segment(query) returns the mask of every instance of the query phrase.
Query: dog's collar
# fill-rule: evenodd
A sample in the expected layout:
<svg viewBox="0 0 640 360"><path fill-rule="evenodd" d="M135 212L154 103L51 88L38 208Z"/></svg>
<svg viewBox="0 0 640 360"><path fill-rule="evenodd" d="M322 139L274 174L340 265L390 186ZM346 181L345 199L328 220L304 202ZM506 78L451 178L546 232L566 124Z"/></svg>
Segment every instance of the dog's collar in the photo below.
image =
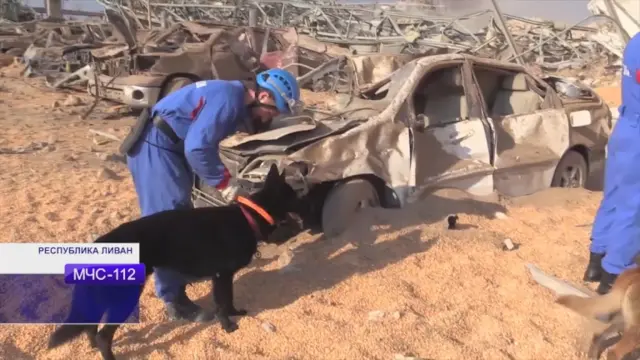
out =
<svg viewBox="0 0 640 360"><path fill-rule="evenodd" d="M271 216L261 207L256 204L252 201L248 199L241 196L238 196L236 199L243 214L248 222L254 233L256 237L257 241L264 241L263 235L261 230L254 217L246 208L250 208L257 213L270 225L274 225L276 223Z"/></svg>
<svg viewBox="0 0 640 360"><path fill-rule="evenodd" d="M272 216L265 210L254 202L249 199L242 196L237 196L236 201L240 204L244 214L251 218L256 226L255 221L246 211L246 209L242 206L245 206L251 209L261 216L269 225L275 225L275 222Z"/></svg>
<svg viewBox="0 0 640 360"><path fill-rule="evenodd" d="M253 217L249 212L244 206L240 205L240 208L243 214L248 222L256 237L257 241L262 241L263 239L262 233L258 225Z"/></svg>

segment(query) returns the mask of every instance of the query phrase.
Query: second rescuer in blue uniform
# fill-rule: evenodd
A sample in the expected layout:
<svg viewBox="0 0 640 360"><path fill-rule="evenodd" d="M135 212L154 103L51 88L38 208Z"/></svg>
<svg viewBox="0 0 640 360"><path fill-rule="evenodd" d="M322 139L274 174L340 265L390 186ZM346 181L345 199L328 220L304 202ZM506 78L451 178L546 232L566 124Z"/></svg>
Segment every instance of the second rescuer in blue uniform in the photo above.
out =
<svg viewBox="0 0 640 360"><path fill-rule="evenodd" d="M619 108L619 118L609 139L605 168L604 195L593 224L589 264L584 275L584 281L600 281L597 291L601 294L607 293L618 275L625 270L636 266L635 258L640 252L640 148L638 142L640 135L640 32L628 42L623 55L623 69L621 85L622 97L622 104Z"/></svg>
<svg viewBox="0 0 640 360"><path fill-rule="evenodd" d="M218 148L220 141L242 128L252 133L266 129L274 117L282 113L290 113L293 105L300 100L300 92L295 77L285 70L271 69L257 75L257 89L247 88L242 82L216 80L196 82L178 90L161 99L153 108L150 115L153 121L145 130L140 141L129 151L127 161L138 196L142 217L166 210L191 207L191 193L194 173L208 185L220 189L226 187L230 176L219 157ZM171 319L197 319L202 312L200 308L187 297L185 290L187 281L179 274L166 269L155 268L155 287L157 296L164 301Z"/></svg>

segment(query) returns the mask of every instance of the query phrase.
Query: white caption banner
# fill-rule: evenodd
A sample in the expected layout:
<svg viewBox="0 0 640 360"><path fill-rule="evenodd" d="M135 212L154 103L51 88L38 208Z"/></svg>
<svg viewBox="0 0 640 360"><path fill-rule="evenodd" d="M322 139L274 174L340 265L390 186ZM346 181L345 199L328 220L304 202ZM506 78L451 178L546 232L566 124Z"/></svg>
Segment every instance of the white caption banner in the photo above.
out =
<svg viewBox="0 0 640 360"><path fill-rule="evenodd" d="M139 244L135 243L16 243L0 243L0 274L64 274L64 268L66 264L139 264Z"/></svg>

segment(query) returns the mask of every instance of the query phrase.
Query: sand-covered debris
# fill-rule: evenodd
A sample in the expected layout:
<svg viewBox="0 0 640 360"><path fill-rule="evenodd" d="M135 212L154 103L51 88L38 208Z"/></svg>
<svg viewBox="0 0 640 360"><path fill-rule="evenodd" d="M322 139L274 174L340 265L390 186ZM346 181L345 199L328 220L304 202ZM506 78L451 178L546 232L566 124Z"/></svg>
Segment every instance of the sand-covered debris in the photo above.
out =
<svg viewBox="0 0 640 360"><path fill-rule="evenodd" d="M579 317L553 304L554 296L531 280L524 265L531 262L555 276L578 283L587 259L590 226L601 195L583 190L555 189L521 199L497 202L471 198L461 191L445 190L426 196L421 203L399 210L373 209L362 213L348 231L340 237L330 239L304 234L254 263L235 278L236 306L249 310L249 316L239 319L239 330L227 335L218 324L166 323L161 302L155 298L148 283L142 298L142 324L126 326L116 335L114 351L125 359L418 359L578 359L585 345ZM68 95L42 91L36 80L15 79L16 74L8 72L0 80L0 86L11 89L11 96L3 96L0 106L0 147L13 148L55 137L55 150L0 155L2 166L0 173L0 242L85 242L123 222L138 216L137 201L125 164L106 161L96 156L88 129L107 131L131 126L135 119L103 120L97 112L84 121L68 115L69 107L50 108L53 101L63 102ZM4 326L0 328L0 359L100 359L84 337L50 352L45 347L53 326ZM206 282L191 286L187 292L204 306L211 306L211 290ZM450 230L445 226L447 214L458 214L456 229ZM116 152L116 141L101 145L100 152ZM503 240L511 239L518 249L503 251ZM108 180L100 173L109 168Z"/></svg>

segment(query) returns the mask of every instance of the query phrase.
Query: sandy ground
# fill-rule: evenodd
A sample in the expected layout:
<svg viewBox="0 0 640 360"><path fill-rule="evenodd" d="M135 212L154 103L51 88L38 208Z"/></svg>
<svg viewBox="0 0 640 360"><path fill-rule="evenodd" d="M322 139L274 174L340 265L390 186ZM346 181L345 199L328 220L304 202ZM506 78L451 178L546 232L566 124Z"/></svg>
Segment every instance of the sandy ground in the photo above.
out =
<svg viewBox="0 0 640 360"><path fill-rule="evenodd" d="M524 265L532 262L546 272L579 284L586 259L590 227L601 193L557 189L518 199L495 202L470 198L460 191L444 190L425 197L424 201L400 211L376 209L361 215L353 229L339 238L324 239L304 234L279 249L265 249L264 256L236 278L236 305L250 310L250 316L239 319L240 330L228 335L216 324L165 323L161 302L154 297L151 284L146 287L142 302L143 323L124 327L116 336L115 353L125 359L400 359L411 356L423 359L579 359L585 346L580 318L553 304L554 295L532 281ZM123 136L133 121L132 117L109 119L110 111L103 104L86 120L78 118L93 101L84 94L77 95L82 105L64 106L68 93L44 90L41 79L20 80L15 67L0 69L0 192L0 242L85 242L125 221L138 217L137 201L126 166L115 157L117 143L92 139L89 128ZM99 359L83 337L52 352L45 349L52 326L0 326L0 359ZM206 282L189 287L189 296L210 307L210 291ZM460 230L446 230L443 220L448 213L460 214ZM515 251L503 251L501 242L508 237L519 246ZM508 214L496 218L495 212Z"/></svg>
<svg viewBox="0 0 640 360"><path fill-rule="evenodd" d="M620 105L621 101L621 94L619 86L611 86L598 88L595 90L610 107L616 107Z"/></svg>

